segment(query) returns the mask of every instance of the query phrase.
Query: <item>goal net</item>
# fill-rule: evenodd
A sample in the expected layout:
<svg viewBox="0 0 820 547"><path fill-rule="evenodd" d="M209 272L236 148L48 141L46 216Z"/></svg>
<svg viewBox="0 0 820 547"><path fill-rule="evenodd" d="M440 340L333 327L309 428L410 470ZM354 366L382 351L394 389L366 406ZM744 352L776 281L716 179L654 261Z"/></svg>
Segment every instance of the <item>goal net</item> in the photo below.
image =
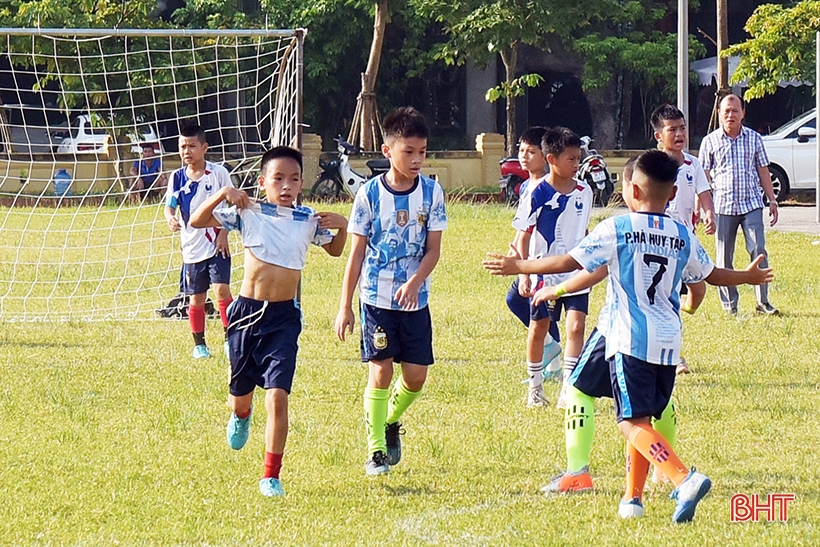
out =
<svg viewBox="0 0 820 547"><path fill-rule="evenodd" d="M254 192L261 154L274 145L301 145L302 30L214 30L0 29L0 296L0 320L11 321L125 318L149 318L179 292L181 257L178 234L169 232L164 216L164 178L181 165L176 141L181 127L194 123L205 128L209 145L207 159L227 166L235 186ZM241 281L242 253L234 236L234 280Z"/></svg>

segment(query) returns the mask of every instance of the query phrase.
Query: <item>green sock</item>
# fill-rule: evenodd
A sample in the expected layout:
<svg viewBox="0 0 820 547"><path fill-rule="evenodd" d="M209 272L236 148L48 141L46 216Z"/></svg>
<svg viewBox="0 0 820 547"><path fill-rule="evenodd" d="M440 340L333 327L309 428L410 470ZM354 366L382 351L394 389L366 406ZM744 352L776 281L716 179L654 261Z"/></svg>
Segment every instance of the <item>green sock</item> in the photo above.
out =
<svg viewBox="0 0 820 547"><path fill-rule="evenodd" d="M386 424L391 424L399 421L400 417L413 402L418 398L421 393L421 389L415 392L409 390L404 383L402 376L395 381L389 401Z"/></svg>
<svg viewBox="0 0 820 547"><path fill-rule="evenodd" d="M653 418L652 422L653 428L667 440L672 448L674 448L676 440L677 424L677 418L675 408L671 398L667 406L664 410L660 419Z"/></svg>
<svg viewBox="0 0 820 547"><path fill-rule="evenodd" d="M565 427L565 438L567 458L567 472L576 472L585 466L589 465L590 455L595 430L594 407L594 398L581 392L573 386L567 386L566 396Z"/></svg>
<svg viewBox="0 0 820 547"><path fill-rule="evenodd" d="M385 419L387 415L389 392L388 388L377 388L365 387L364 400L365 421L368 446L368 456L378 451L386 452L385 427Z"/></svg>

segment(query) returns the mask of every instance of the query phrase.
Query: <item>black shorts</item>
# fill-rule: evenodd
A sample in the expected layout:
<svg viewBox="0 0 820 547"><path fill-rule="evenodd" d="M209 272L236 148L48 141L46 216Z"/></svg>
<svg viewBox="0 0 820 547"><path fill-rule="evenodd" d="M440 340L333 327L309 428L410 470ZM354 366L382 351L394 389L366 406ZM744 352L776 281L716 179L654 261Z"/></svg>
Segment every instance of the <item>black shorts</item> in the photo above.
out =
<svg viewBox="0 0 820 547"><path fill-rule="evenodd" d="M552 322L556 323L560 322L562 309L578 311L588 315L589 303L589 292L583 294L566 296L559 298L556 302L542 303L537 306L530 305L530 319L537 320L549 318Z"/></svg>
<svg viewBox="0 0 820 547"><path fill-rule="evenodd" d="M609 366L605 353L606 339L595 327L586 341L581 351L576 367L568 379L568 384L574 387L583 393L595 398L605 397L609 398L613 397Z"/></svg>
<svg viewBox="0 0 820 547"><path fill-rule="evenodd" d="M677 367L668 365L657 365L617 352L609 361L611 382L618 422L628 419L635 418L654 417L659 419L669 403L674 387Z"/></svg>
<svg viewBox="0 0 820 547"><path fill-rule="evenodd" d="M432 324L428 306L414 311L383 309L363 303L361 311L362 338L361 343L361 358L362 362L390 359L397 363L406 363L431 366L434 362L432 347Z"/></svg>
<svg viewBox="0 0 820 547"><path fill-rule="evenodd" d="M296 366L296 358L298 347L298 339L302 328L301 311L294 300L279 302L264 302L240 296L228 307L228 317L229 325L227 333L231 373L229 386L231 395L242 396L252 392L257 385L265 389L280 388L290 393Z"/></svg>
<svg viewBox="0 0 820 547"><path fill-rule="evenodd" d="M210 286L217 283L229 284L231 271L231 258L222 256L218 253L214 256L201 262L190 264L184 262L183 267L180 290L184 293L189 295L206 293Z"/></svg>

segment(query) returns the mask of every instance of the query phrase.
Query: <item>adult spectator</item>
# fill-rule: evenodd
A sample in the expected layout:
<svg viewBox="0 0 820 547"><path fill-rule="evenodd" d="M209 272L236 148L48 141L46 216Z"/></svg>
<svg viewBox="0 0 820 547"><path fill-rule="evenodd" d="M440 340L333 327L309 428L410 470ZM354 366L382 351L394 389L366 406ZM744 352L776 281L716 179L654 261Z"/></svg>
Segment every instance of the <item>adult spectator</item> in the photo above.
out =
<svg viewBox="0 0 820 547"><path fill-rule="evenodd" d="M738 226L743 230L747 250L752 259L762 254L765 258L759 267L768 268L763 221L764 204L760 190L761 186L769 202L770 225L774 226L778 219L778 208L768 167L769 162L760 134L741 124L745 114L745 105L740 97L731 94L721 99L719 114L721 127L706 136L701 145L699 156L702 166L712 183L716 225L716 262L718 267L732 269ZM723 308L733 316L738 311L738 292L736 287L719 287L718 291ZM768 315L776 315L780 312L768 302L768 284L756 286L757 305L756 312Z"/></svg>
<svg viewBox="0 0 820 547"><path fill-rule="evenodd" d="M134 177L129 194L140 201L148 199L155 199L164 195L167 185L167 175L162 172L162 164L160 158L155 156L155 152L154 143L142 143L142 159L134 162L130 170L131 177Z"/></svg>

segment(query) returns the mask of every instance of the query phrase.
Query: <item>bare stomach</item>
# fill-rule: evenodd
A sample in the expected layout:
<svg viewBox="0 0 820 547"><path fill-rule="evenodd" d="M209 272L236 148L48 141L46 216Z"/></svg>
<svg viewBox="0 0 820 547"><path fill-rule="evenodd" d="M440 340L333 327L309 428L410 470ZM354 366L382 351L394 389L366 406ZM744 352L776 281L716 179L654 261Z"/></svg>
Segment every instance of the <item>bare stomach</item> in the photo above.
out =
<svg viewBox="0 0 820 547"><path fill-rule="evenodd" d="M243 282L239 294L244 297L262 301L278 302L290 300L296 297L298 286L301 276L301 271L281 267L263 262L255 258L250 252L245 251L245 270Z"/></svg>

